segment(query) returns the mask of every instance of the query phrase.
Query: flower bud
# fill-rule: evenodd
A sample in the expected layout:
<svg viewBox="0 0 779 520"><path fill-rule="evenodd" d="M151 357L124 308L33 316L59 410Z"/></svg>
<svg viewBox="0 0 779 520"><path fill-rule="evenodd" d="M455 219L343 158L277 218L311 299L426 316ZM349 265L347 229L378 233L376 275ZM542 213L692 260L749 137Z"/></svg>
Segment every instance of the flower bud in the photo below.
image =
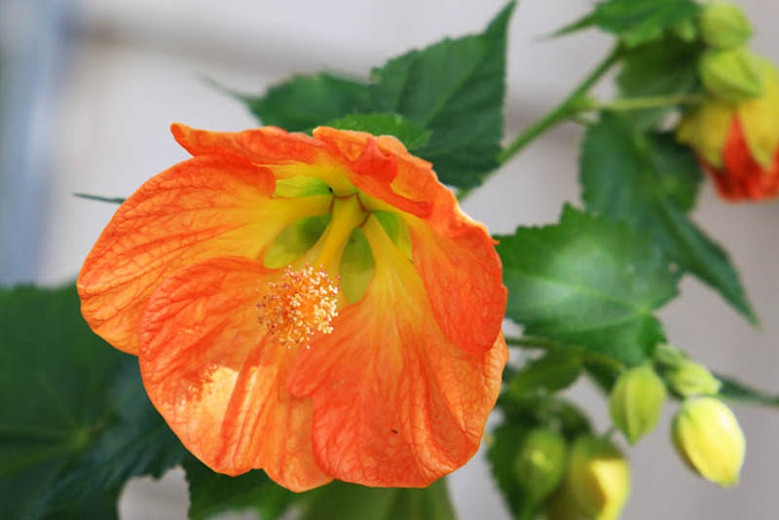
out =
<svg viewBox="0 0 779 520"><path fill-rule="evenodd" d="M527 494L529 500L535 504L541 503L561 482L565 473L567 450L565 438L559 433L547 428L536 428L525 437L515 463L516 476L520 484Z"/></svg>
<svg viewBox="0 0 779 520"><path fill-rule="evenodd" d="M700 75L705 89L710 95L730 103L738 103L748 99L760 96L763 92L763 85L761 81L760 66L758 58L744 46L728 50L711 50L704 52L700 62Z"/></svg>
<svg viewBox="0 0 779 520"><path fill-rule="evenodd" d="M735 48L746 43L752 34L752 28L743 11L737 6L728 2L716 2L705 7L699 20L700 28L704 42L709 46L722 50Z"/></svg>
<svg viewBox="0 0 779 520"><path fill-rule="evenodd" d="M620 375L612 389L609 400L609 410L612 421L617 428L624 434L632 445L654 428L659 420L663 405L666 398L666 390L663 381L650 366L642 366L627 370Z"/></svg>
<svg viewBox="0 0 779 520"><path fill-rule="evenodd" d="M677 451L685 463L695 472L704 478L726 488L737 483L745 452L745 439L737 420L731 410L719 400L711 397L703 397L686 400L672 422L672 438Z"/></svg>
<svg viewBox="0 0 779 520"><path fill-rule="evenodd" d="M669 369L665 374L666 380L674 392L684 397L688 397L708 395L716 395L721 387L721 383L705 366L690 360L685 359Z"/></svg>
<svg viewBox="0 0 779 520"><path fill-rule="evenodd" d="M565 484L573 496L583 516L597 520L613 520L618 518L630 491L630 469L627 461L621 452L608 440L591 436L581 436L572 444Z"/></svg>

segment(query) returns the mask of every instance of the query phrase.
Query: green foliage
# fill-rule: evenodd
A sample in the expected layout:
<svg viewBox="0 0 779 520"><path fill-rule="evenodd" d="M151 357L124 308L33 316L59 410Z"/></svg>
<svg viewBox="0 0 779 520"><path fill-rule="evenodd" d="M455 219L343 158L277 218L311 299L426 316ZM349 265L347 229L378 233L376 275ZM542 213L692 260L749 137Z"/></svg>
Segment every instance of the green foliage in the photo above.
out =
<svg viewBox="0 0 779 520"><path fill-rule="evenodd" d="M580 172L584 201L589 210L611 220L626 222L637 231L648 234L661 249L684 270L693 274L719 292L726 300L751 321L755 322L755 316L742 288L736 271L724 250L704 234L687 216L695 201L700 174L697 163L689 149L676 145L672 136L665 134L642 133L621 115L605 113L599 122L588 130L582 149Z"/></svg>
<svg viewBox="0 0 779 520"><path fill-rule="evenodd" d="M320 73L312 76L299 76L272 88L262 97L239 96L247 105L251 111L263 124L282 127L289 131L307 131L327 121L351 112L360 99L366 92L366 84L355 80L347 79L326 73Z"/></svg>
<svg viewBox="0 0 779 520"><path fill-rule="evenodd" d="M519 454L523 438L533 426L515 422L505 422L493 431L489 440L487 456L491 466L492 473L505 501L515 518L524 520L527 516L522 516L527 499L516 473L515 462Z"/></svg>
<svg viewBox="0 0 779 520"><path fill-rule="evenodd" d="M697 65L703 47L699 44L686 42L673 35L668 35L664 39L636 47L625 54L617 81L621 97L628 98L670 96L698 93L700 88ZM668 113L668 107L634 111L629 115L633 120L646 127L656 124Z"/></svg>
<svg viewBox="0 0 779 520"><path fill-rule="evenodd" d="M513 1L495 19L483 34L452 40L448 39L420 51L414 51L394 59L373 71L370 92L371 107L376 111L400 113L421 126L434 131L430 143L418 151L418 155L432 162L443 183L462 188L468 188L481 184L485 174L496 167L503 127L502 107L505 90L505 53L508 21L514 8Z"/></svg>
<svg viewBox="0 0 779 520"><path fill-rule="evenodd" d="M582 361L578 353L572 352L568 349L560 349L551 351L542 357L528 362L514 375L506 386L506 392L518 396L539 393L553 393L566 388L573 384L580 374L582 369Z"/></svg>
<svg viewBox="0 0 779 520"><path fill-rule="evenodd" d="M369 84L348 80L325 74L299 77L275 87L262 97L241 97L254 114L265 124L281 126L291 131L308 130L321 124L333 124L337 127L395 135L419 156L432 162L442 182L460 188L468 188L480 185L487 173L497 167L503 128L503 103L505 92L505 64L507 29L515 4L511 1L497 16L483 33L455 39L447 39L421 50L415 50L388 61L385 65L373 69Z"/></svg>
<svg viewBox="0 0 779 520"><path fill-rule="evenodd" d="M779 394L773 394L753 388L733 378L716 373L715 376L722 384L719 390L718 396L730 400L742 402L746 404L765 405L776 407L779 406Z"/></svg>
<svg viewBox="0 0 779 520"><path fill-rule="evenodd" d="M369 114L349 114L325 123L325 125L340 129L364 131L376 135L392 135L399 139L410 152L425 146L429 142L432 132L424 129L398 114L390 113L371 113Z"/></svg>
<svg viewBox="0 0 779 520"><path fill-rule="evenodd" d="M455 514L449 497L446 479L442 478L426 488L417 489L397 488L372 488L336 481L322 488L309 492L309 496L303 507L302 520L394 520L398 519L411 520L454 520Z"/></svg>
<svg viewBox="0 0 779 520"><path fill-rule="evenodd" d="M186 477L189 484L190 498L189 519L194 520L205 520L223 512L245 509L252 509L259 513L260 520L276 520L303 496L292 492L276 484L261 469L235 477L231 477L214 472L197 460L190 456L185 460L183 465L186 472Z"/></svg>
<svg viewBox="0 0 779 520"><path fill-rule="evenodd" d="M0 292L0 328L3 332L3 348L0 354L0 517L19 519L58 518L116 518L116 501L123 485L131 477L146 475L158 477L184 457L184 450L146 398L135 358L118 352L94 335L80 316L78 298L72 285L56 289L16 288Z"/></svg>
<svg viewBox="0 0 779 520"><path fill-rule="evenodd" d="M634 232L626 226L600 219L566 206L559 224L536 228L518 228L514 235L501 237L497 248L504 264L504 282L509 290L507 316L525 327L526 334L541 336L601 353L627 364L637 364L651 355L656 344L663 340L663 329L651 312L676 295L676 276L669 268L667 260L645 236Z"/></svg>

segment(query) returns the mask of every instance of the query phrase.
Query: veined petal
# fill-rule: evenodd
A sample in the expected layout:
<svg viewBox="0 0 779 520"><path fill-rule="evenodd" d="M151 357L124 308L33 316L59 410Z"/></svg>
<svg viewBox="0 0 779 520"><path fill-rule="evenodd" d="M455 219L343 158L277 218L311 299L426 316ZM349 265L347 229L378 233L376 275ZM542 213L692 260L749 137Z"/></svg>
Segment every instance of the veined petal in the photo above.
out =
<svg viewBox="0 0 779 520"><path fill-rule="evenodd" d="M336 478L371 486L423 487L465 463L477 451L486 420L497 398L507 351L502 335L494 335L492 348L480 353L466 351L448 341L435 321L422 281L412 265L389 240L374 216L364 225L365 233L376 255L376 269L373 281L360 303L345 307L333 323L334 333L311 342L311 348L300 351L289 373L288 387L291 394L301 398L310 397L313 402L313 438L316 460L324 471Z"/></svg>
<svg viewBox="0 0 779 520"><path fill-rule="evenodd" d="M78 279L78 289L82 303L82 313L92 328L115 347L130 353L136 353L138 326L141 314L152 292L168 273L210 257L234 255L257 258L283 228L296 219L326 212L330 199L326 196L314 196L292 201L270 200L275 185L273 175L266 169L257 167L243 159L222 155L196 157L181 163L150 179L122 204L105 229L85 261Z"/></svg>
<svg viewBox="0 0 779 520"><path fill-rule="evenodd" d="M179 271L166 279L150 299L142 322L139 358L144 384L152 402L187 448L215 471L235 475L257 468L263 468L272 479L289 489L300 491L324 484L331 479L315 464L311 443L311 401L290 396L284 385L284 379L295 350L281 346L265 335L257 319L256 305L275 275L258 262L239 258L221 258L204 262Z"/></svg>
<svg viewBox="0 0 779 520"><path fill-rule="evenodd" d="M413 247L413 260L422 277L436 319L449 340L462 348L476 352L483 352L491 348L501 327L508 292L502 284L501 264L492 240L485 227L473 221L461 211L453 194L439 182L429 163L410 155L396 139L386 136L375 138L363 132L344 132L329 128L317 128L314 133L315 137L325 140L353 160L351 182L366 194L386 204L377 209L401 211L409 226Z"/></svg>

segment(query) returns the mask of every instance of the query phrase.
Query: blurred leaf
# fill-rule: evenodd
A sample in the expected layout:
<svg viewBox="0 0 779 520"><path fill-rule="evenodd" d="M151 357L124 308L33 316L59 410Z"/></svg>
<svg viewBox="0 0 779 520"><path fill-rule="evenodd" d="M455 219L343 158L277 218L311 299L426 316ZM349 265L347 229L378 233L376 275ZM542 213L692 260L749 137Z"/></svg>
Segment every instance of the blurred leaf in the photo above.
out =
<svg viewBox="0 0 779 520"><path fill-rule="evenodd" d="M687 218L686 214L694 205L701 172L690 150L675 143L671 134L643 134L625 118L617 114L604 113L599 123L589 128L582 147L580 171L584 202L589 210L611 220L625 222L638 231L649 234L657 245L684 270L690 272L715 289L732 305L748 319L754 323L755 316L743 290L736 271L724 250L709 238Z"/></svg>
<svg viewBox="0 0 779 520"><path fill-rule="evenodd" d="M773 406L779 406L779 395L772 394L759 390L750 387L733 378L719 374L713 374L722 384L718 395L723 398L743 402L747 404L755 404Z"/></svg>
<svg viewBox="0 0 779 520"><path fill-rule="evenodd" d="M647 238L632 231L629 227L604 220L566 206L559 224L537 228L518 228L514 235L497 237L500 242L497 248L504 265L504 282L509 290L507 316L525 327L525 334L539 336L589 349L630 365L637 364L651 355L656 344L664 339L662 328L652 312L677 294L675 275L670 271L666 258Z"/></svg>
<svg viewBox="0 0 779 520"><path fill-rule="evenodd" d="M447 39L422 50L416 50L391 60L381 67L373 70L368 111L393 112L401 114L420 126L433 131L430 143L417 151L418 155L432 162L438 175L445 184L461 188L473 187L481 184L486 174L498 166L497 160L503 128L503 103L505 91L505 63L507 28L515 3L511 1L481 34L451 40Z"/></svg>
<svg viewBox="0 0 779 520"><path fill-rule="evenodd" d="M276 484L260 469L236 477L232 477L216 473L193 457L188 457L183 464L189 486L190 500L189 519L194 520L205 520L223 512L250 509L258 512L260 520L276 520L288 510L290 506L304 496L290 491Z"/></svg>
<svg viewBox="0 0 779 520"><path fill-rule="evenodd" d="M74 196L88 200L103 202L114 204L121 204L127 199L125 198L106 197L97 195L82 193L73 193Z"/></svg>
<svg viewBox="0 0 779 520"><path fill-rule="evenodd" d="M557 349L546 354L541 358L530 361L524 365L508 383L505 391L519 395L540 392L553 393L566 388L575 382L582 370L582 361L579 355L564 349Z"/></svg>
<svg viewBox="0 0 779 520"><path fill-rule="evenodd" d="M305 503L301 520L417 520L455 520L454 510L449 498L446 478L442 478L425 488L418 489L396 488L371 488L335 481L322 488L309 492L309 500Z"/></svg>
<svg viewBox="0 0 779 520"><path fill-rule="evenodd" d="M703 47L696 43L685 42L675 36L669 35L662 40L637 47L626 53L621 70L617 78L621 97L626 98L642 97L671 96L696 93L699 89L698 72L697 63ZM629 113L630 118L638 121L640 126L647 128L659 122L670 108L660 108L639 110Z"/></svg>
<svg viewBox="0 0 779 520"><path fill-rule="evenodd" d="M67 519L116 518L116 501L125 482L133 476L151 475L158 477L183 458L185 451L149 402L142 387L136 358L117 351L93 334L81 317L76 289L72 285L57 289L18 288L0 291L0 328L3 332L3 348L0 352L0 509L0 518L28 519L47 518Z"/></svg>
<svg viewBox="0 0 779 520"><path fill-rule="evenodd" d="M535 425L531 424L523 424L513 421L506 421L495 429L491 434L488 440L488 446L487 457L491 467L493 475L504 500L515 518L524 520L523 513L526 501L526 496L516 475L515 463L517 459L523 438Z"/></svg>
<svg viewBox="0 0 779 520"><path fill-rule="evenodd" d="M367 84L325 73L309 76L298 76L268 90L262 97L237 96L246 103L253 114L265 125L279 126L289 131L306 131L345 114L352 113L360 98L366 94Z"/></svg>
<svg viewBox="0 0 779 520"><path fill-rule="evenodd" d="M340 129L362 131L377 135L390 135L399 139L410 152L424 146L429 142L432 132L421 128L404 117L398 114L371 113L369 114L351 114L326 122L324 125Z"/></svg>
<svg viewBox="0 0 779 520"><path fill-rule="evenodd" d="M620 37L626 46L631 47L662 38L665 31L697 15L700 6L691 0L608 0L599 3L592 16L594 24L604 30Z"/></svg>

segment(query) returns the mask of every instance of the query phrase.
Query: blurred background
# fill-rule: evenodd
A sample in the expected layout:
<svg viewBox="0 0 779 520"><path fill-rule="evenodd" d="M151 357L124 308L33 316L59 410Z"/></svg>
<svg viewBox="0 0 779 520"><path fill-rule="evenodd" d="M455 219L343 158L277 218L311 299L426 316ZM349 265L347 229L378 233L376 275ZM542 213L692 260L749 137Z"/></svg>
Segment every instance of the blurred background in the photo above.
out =
<svg viewBox="0 0 779 520"><path fill-rule="evenodd" d="M480 31L505 2L501 0L356 1L270 0L257 1L143 0L0 0L0 285L28 282L55 284L71 280L116 206L75 198L74 191L113 197L127 197L146 179L187 156L171 138L167 127L174 121L214 130L235 131L257 125L244 106L210 86L207 78L245 93L258 93L290 76L324 70L362 77L386 59L448 36ZM732 205L719 200L707 182L694 218L729 250L761 319L761 328L753 329L709 290L688 277L682 283L682 297L660 312L670 340L710 367L779 394L779 203ZM779 508L779 411L736 406L749 446L740 486L723 491L689 473L672 451L668 436L671 405L658 428L630 452L634 489L623 518L634 520L667 519L774 519ZM589 31L553 41L543 36L580 16L593 6L591 0L523 0L510 26L507 136L511 137L554 105L604 55L611 39ZM562 201L580 203L575 171L580 128L566 125L533 144L466 201L465 210L497 233L511 233L517 224L544 224L557 219ZM186 519L187 490L181 471L172 471L159 483L141 480L131 482L123 496L122 513L124 520ZM481 454L450 479L453 498L462 519L508 519ZM764 0L739 1L756 28L753 48L779 63L779 4ZM607 423L606 402L584 383L571 392L602 426Z"/></svg>

